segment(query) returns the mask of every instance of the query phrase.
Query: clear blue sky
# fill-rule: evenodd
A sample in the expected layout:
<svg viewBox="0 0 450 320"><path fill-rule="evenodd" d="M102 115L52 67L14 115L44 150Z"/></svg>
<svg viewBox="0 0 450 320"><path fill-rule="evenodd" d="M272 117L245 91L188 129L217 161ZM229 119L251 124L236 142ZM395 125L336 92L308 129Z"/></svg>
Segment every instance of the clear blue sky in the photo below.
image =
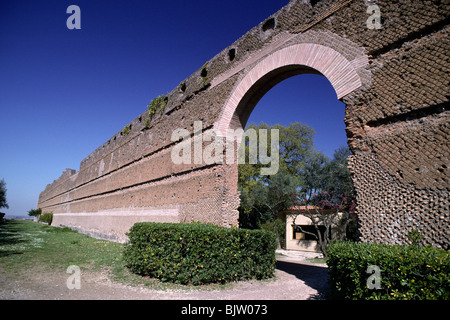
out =
<svg viewBox="0 0 450 320"><path fill-rule="evenodd" d="M170 1L22 0L0 0L0 177L5 179L7 186L7 198L10 208L0 210L8 215L27 215L28 210L36 207L39 193L67 168L79 169L79 162L146 109L147 104L155 97L170 91L201 66L252 28L285 5L288 0L238 0L220 1L202 0L188 1L174 0ZM309 124L317 131L315 143L318 149L331 156L335 148L346 143L344 127L344 105L336 99L336 94L325 77L302 75L285 80L266 94L253 112L249 121L286 124L297 121ZM67 7L74 4L81 8L81 30L67 30Z"/></svg>

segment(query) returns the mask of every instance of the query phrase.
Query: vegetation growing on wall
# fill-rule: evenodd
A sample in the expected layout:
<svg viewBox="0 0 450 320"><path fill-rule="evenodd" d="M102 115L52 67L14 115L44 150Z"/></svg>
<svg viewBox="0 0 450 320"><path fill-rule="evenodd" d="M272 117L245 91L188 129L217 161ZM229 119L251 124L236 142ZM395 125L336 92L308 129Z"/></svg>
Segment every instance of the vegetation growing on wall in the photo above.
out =
<svg viewBox="0 0 450 320"><path fill-rule="evenodd" d="M178 87L178 93L182 94L183 93L186 91L186 84L185 82L181 82Z"/></svg>
<svg viewBox="0 0 450 320"><path fill-rule="evenodd" d="M208 79L208 62L207 62L203 65L202 70L200 74L201 78L201 82L204 86L207 83Z"/></svg>
<svg viewBox="0 0 450 320"><path fill-rule="evenodd" d="M150 127L150 123L153 118L156 114L162 114L167 104L168 98L164 95L160 95L151 101L147 107L148 109L148 116L145 120L144 127L144 129L148 129Z"/></svg>
<svg viewBox="0 0 450 320"><path fill-rule="evenodd" d="M121 134L124 135L128 135L131 131L131 124L130 124L126 126L122 129Z"/></svg>

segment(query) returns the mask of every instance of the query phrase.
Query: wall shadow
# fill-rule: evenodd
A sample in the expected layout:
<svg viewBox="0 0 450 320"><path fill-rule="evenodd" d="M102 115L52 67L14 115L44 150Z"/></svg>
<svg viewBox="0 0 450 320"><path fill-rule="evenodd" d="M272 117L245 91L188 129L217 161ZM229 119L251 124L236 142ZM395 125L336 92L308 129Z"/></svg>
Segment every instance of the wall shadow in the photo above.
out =
<svg viewBox="0 0 450 320"><path fill-rule="evenodd" d="M293 275L304 282L308 286L318 291L318 293L310 298L310 300L321 300L325 299L330 296L331 292L328 280L329 278L328 272L328 268L324 267L309 265L298 262L278 260L276 263L276 267L277 269Z"/></svg>

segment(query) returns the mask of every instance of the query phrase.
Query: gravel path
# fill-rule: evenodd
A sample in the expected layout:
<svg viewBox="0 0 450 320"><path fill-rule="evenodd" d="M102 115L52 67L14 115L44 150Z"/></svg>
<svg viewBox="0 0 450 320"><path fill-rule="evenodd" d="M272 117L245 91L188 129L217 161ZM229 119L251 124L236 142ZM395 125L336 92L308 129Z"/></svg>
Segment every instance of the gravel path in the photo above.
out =
<svg viewBox="0 0 450 320"><path fill-rule="evenodd" d="M69 290L66 285L67 278L71 275L64 273L55 274L38 272L24 275L10 274L0 271L0 299L20 300L31 299L56 300L62 299L67 300L152 300L283 300L298 300L323 299L327 288L327 270L326 265L309 263L304 259L317 256L320 254L301 252L278 251L284 255L278 258L275 278L263 281L244 281L231 284L225 288L213 290L205 288L180 290L158 290L141 287L134 287L111 281L106 272L81 272L81 288Z"/></svg>

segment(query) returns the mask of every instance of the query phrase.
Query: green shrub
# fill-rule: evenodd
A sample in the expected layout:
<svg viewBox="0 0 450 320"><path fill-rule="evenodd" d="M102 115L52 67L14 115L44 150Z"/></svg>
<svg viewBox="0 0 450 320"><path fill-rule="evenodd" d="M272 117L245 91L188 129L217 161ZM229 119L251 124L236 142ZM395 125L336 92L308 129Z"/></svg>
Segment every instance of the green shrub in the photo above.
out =
<svg viewBox="0 0 450 320"><path fill-rule="evenodd" d="M275 234L264 230L230 229L208 224L194 223L136 223L128 232L129 241L124 251L124 258L128 267L135 273L160 279L162 281L167 281L184 284L192 284L197 285L211 283L222 283L230 281L255 278L260 279L272 277L275 269Z"/></svg>
<svg viewBox="0 0 450 320"><path fill-rule="evenodd" d="M350 299L384 299L403 300L422 299L433 300L450 298L450 257L447 251L430 247L387 245L368 243L338 242L329 246L327 250L328 254L327 264L331 283L338 297ZM380 270L380 289L368 289L367 282L371 274L366 272L370 265L378 266Z"/></svg>
<svg viewBox="0 0 450 320"><path fill-rule="evenodd" d="M52 222L53 217L53 213L51 212L47 212L49 213L43 213L39 218L39 222L49 223L48 224L50 225Z"/></svg>

